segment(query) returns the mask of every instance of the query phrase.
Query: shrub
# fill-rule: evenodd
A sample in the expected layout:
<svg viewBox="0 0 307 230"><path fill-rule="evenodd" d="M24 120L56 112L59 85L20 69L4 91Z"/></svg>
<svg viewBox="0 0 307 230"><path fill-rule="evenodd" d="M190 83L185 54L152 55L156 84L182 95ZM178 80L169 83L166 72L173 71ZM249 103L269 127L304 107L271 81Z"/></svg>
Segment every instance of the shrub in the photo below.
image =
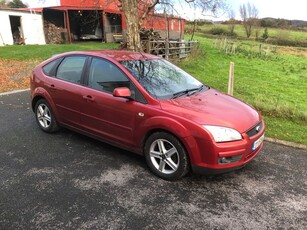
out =
<svg viewBox="0 0 307 230"><path fill-rule="evenodd" d="M209 32L210 34L215 35L223 35L227 33L227 31L222 28L220 28L214 27L216 28L212 28Z"/></svg>
<svg viewBox="0 0 307 230"><path fill-rule="evenodd" d="M236 38L238 36L237 33L229 31L224 34L229 37Z"/></svg>
<svg viewBox="0 0 307 230"><path fill-rule="evenodd" d="M262 38L265 40L269 38L268 30L266 27L262 35Z"/></svg>

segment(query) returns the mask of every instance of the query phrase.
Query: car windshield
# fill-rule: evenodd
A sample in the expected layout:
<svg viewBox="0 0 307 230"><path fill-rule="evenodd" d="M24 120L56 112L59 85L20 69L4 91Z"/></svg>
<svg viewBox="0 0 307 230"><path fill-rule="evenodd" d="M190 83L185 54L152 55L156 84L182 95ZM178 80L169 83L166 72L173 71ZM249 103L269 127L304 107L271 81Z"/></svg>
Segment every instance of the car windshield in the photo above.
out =
<svg viewBox="0 0 307 230"><path fill-rule="evenodd" d="M144 60L129 60L121 61L121 63L147 91L150 95L158 99L169 99L178 97L183 96L188 96L201 91L207 89L203 84L190 75L171 63L163 59L146 59Z"/></svg>

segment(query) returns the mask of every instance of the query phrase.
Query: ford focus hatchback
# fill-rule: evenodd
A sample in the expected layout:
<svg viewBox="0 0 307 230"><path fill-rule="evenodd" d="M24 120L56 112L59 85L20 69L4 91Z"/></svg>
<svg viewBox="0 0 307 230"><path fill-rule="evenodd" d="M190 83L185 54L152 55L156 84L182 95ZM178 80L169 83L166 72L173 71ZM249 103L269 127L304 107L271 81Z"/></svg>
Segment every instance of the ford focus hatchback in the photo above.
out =
<svg viewBox="0 0 307 230"><path fill-rule="evenodd" d="M38 125L43 131L51 133L56 131L62 126L127 150L144 155L149 168L155 175L167 180L177 180L191 171L202 174L213 174L227 172L240 168L253 159L263 146L265 125L259 113L247 104L207 86L197 80L176 66L161 58L148 54L114 50L94 51L71 52L58 55L51 58L34 68L31 79L31 86L32 106Z"/></svg>

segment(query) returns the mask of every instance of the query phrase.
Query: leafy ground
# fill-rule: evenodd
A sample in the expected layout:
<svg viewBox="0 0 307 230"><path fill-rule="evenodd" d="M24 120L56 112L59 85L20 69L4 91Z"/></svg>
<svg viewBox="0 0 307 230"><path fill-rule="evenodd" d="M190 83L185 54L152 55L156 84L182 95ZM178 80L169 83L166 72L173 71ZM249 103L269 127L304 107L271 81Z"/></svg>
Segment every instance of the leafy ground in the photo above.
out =
<svg viewBox="0 0 307 230"><path fill-rule="evenodd" d="M199 35L196 37L200 42L200 48L197 53L190 58L178 63L181 67L195 76L206 84L227 93L229 65L231 61L235 63L235 79L234 96L239 98L254 106L261 111L265 118L267 125L267 136L303 144L307 145L307 105L306 101L307 95L306 91L307 87L307 64L306 53L304 49L299 49L279 47L276 54L269 55L265 57L250 57L240 53L233 55L227 54L214 46L214 40L206 38ZM44 59L48 58L57 53L74 50L104 49L117 48L119 44L87 43L81 43L70 45L16 46L0 47L0 92L11 91L9 90L28 88L29 82L30 70Z"/></svg>
<svg viewBox="0 0 307 230"><path fill-rule="evenodd" d="M39 63L39 60L35 59L23 60L18 60L0 59L0 93L9 91L17 89L22 89L29 88L29 78L31 69L38 63Z"/></svg>

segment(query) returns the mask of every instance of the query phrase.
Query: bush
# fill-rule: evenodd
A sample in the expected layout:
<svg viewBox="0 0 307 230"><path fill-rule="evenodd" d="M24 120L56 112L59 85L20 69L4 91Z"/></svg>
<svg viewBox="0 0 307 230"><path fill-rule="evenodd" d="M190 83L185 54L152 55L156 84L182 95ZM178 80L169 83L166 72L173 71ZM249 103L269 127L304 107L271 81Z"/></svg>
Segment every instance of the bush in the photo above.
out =
<svg viewBox="0 0 307 230"><path fill-rule="evenodd" d="M262 38L265 40L269 38L268 30L266 27L262 35Z"/></svg>
<svg viewBox="0 0 307 230"><path fill-rule="evenodd" d="M224 34L229 37L236 38L238 36L237 33L229 31Z"/></svg>
<svg viewBox="0 0 307 230"><path fill-rule="evenodd" d="M215 35L223 35L227 33L227 31L222 28L212 28L209 32L210 34Z"/></svg>

